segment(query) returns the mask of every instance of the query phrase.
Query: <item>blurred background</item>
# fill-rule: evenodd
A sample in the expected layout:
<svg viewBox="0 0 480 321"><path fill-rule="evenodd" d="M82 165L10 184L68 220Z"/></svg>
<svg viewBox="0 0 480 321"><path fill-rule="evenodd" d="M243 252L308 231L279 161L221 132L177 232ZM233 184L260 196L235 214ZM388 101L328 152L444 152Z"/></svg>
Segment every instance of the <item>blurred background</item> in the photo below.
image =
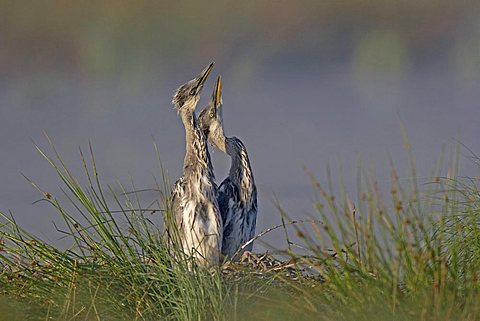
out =
<svg viewBox="0 0 480 321"><path fill-rule="evenodd" d="M45 203L31 204L42 196L19 174L24 173L46 191L61 198L60 183L53 171L35 150L32 141L47 147L43 131L47 132L71 169L78 174L82 169L78 148L88 149L88 142L92 141L101 180L114 186L118 180L127 186L132 178L137 189L155 188L154 176L161 176L153 144L158 145L163 164L173 182L181 173L184 151L184 129L170 102L174 89L200 72L211 60L216 62L214 72L204 91L202 105L209 99L216 73L223 76L224 121L227 134L242 138L248 149L259 190L258 231L279 222L279 216L271 201L276 197L293 218L303 218L313 212L313 191L302 167L309 168L323 183L328 162L334 170L342 166L347 189L354 190L355 172L359 158L367 168L375 168L380 182L389 185L389 154L406 180L408 163L400 127L403 121L410 138L419 176L428 177L444 145L447 150L458 140L480 154L480 4L476 1L414 0L324 1L162 1L3 1L0 6L0 210L13 212L20 224L54 242L59 239L51 220L59 220L54 210ZM219 183L229 169L229 159L214 151L214 163ZM469 152L461 149L462 174L476 176ZM145 205L159 196L154 191L140 194ZM280 242L273 235L270 242Z"/></svg>

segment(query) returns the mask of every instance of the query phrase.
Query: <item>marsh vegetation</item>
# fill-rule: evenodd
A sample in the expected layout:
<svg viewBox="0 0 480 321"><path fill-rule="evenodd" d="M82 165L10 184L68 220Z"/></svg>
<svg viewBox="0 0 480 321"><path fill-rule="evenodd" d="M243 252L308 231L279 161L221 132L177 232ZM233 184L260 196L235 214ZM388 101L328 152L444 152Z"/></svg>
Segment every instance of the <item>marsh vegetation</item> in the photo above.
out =
<svg viewBox="0 0 480 321"><path fill-rule="evenodd" d="M80 154L84 177L75 177L51 144L51 153L38 148L39 152L50 164L61 182L63 195L53 195L42 189L38 182L30 182L58 213L58 219L55 223L60 237L68 240L69 246L64 248L43 240L17 224L14 213L1 213L0 236L0 304L2 320L317 320L480 320L479 291L480 236L478 179L462 177L458 172L458 150L448 162L442 156L429 178L418 179L412 155L408 179L402 180L391 160L391 177L389 189L381 190L372 170L366 170L359 163L356 179L356 195L350 195L344 190L344 177L335 180L333 170L328 169L328 182L320 182L306 170L317 196L315 201L316 217L306 221L296 221L277 205L288 247L267 254L245 255L238 263L227 262L216 269L192 268L185 259L172 257L162 238L162 229L152 215L152 204L141 204L135 186L104 186L100 179L91 146ZM160 175L157 188L160 211L168 217L169 180L165 175ZM471 160L480 165L480 159L473 154Z"/></svg>

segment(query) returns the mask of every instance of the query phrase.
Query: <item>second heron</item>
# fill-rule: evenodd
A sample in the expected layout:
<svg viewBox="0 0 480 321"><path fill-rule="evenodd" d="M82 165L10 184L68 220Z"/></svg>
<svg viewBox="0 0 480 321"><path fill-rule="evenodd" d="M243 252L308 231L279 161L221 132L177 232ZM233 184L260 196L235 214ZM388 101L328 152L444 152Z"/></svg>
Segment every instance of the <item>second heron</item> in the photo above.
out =
<svg viewBox="0 0 480 321"><path fill-rule="evenodd" d="M222 255L232 258L237 252L240 253L246 250L251 251L253 245L253 241L243 248L241 247L254 237L257 214L257 191L249 158L246 148L242 141L236 137L226 137L224 134L222 113L223 113L221 90L222 85L220 75L216 84L211 102L202 110L199 116L199 123L200 127L211 142L219 149L230 156L231 160L229 175L221 184L218 189L218 202L223 224Z"/></svg>

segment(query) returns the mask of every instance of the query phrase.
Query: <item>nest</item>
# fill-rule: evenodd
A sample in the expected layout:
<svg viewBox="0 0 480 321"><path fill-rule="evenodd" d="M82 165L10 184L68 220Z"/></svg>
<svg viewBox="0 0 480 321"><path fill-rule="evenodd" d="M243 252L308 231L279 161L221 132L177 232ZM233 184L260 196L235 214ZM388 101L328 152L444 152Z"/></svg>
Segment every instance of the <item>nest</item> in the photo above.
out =
<svg viewBox="0 0 480 321"><path fill-rule="evenodd" d="M306 268L301 265L296 258L291 258L287 260L283 261L268 253L258 254L247 251L242 254L239 260L225 262L221 269L223 274L228 277L240 278L247 275L251 275L262 278L281 276L295 280L299 280L301 278L308 277L309 274Z"/></svg>

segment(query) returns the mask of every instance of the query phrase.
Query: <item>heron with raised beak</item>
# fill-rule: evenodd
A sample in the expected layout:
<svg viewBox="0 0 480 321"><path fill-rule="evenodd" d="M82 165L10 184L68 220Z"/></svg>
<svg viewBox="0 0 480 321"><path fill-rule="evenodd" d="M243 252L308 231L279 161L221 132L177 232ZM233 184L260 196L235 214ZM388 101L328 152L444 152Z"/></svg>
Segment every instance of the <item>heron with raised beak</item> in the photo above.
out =
<svg viewBox="0 0 480 321"><path fill-rule="evenodd" d="M207 137L210 142L223 152L229 155L231 159L231 164L228 177L222 182L218 189L218 202L223 224L222 255L232 258L236 254L241 254L244 250L251 251L253 246L253 241L243 248L241 247L254 237L257 214L257 191L249 158L246 148L242 141L236 137L226 137L224 134L222 112L223 114L223 105L221 93L221 78L219 75L211 102L203 109L199 115L199 119L200 127Z"/></svg>
<svg viewBox="0 0 480 321"><path fill-rule="evenodd" d="M207 139L204 133L198 126L195 110L200 98L200 93L213 67L213 62L202 71L199 76L179 87L174 94L172 102L179 114L185 128L186 148L183 169L183 174L176 182L172 191L172 209L178 237L184 253L189 257L193 257L198 265L205 266L211 266L219 263L223 236L223 227L217 200L217 187L214 181L214 175L207 144Z"/></svg>

